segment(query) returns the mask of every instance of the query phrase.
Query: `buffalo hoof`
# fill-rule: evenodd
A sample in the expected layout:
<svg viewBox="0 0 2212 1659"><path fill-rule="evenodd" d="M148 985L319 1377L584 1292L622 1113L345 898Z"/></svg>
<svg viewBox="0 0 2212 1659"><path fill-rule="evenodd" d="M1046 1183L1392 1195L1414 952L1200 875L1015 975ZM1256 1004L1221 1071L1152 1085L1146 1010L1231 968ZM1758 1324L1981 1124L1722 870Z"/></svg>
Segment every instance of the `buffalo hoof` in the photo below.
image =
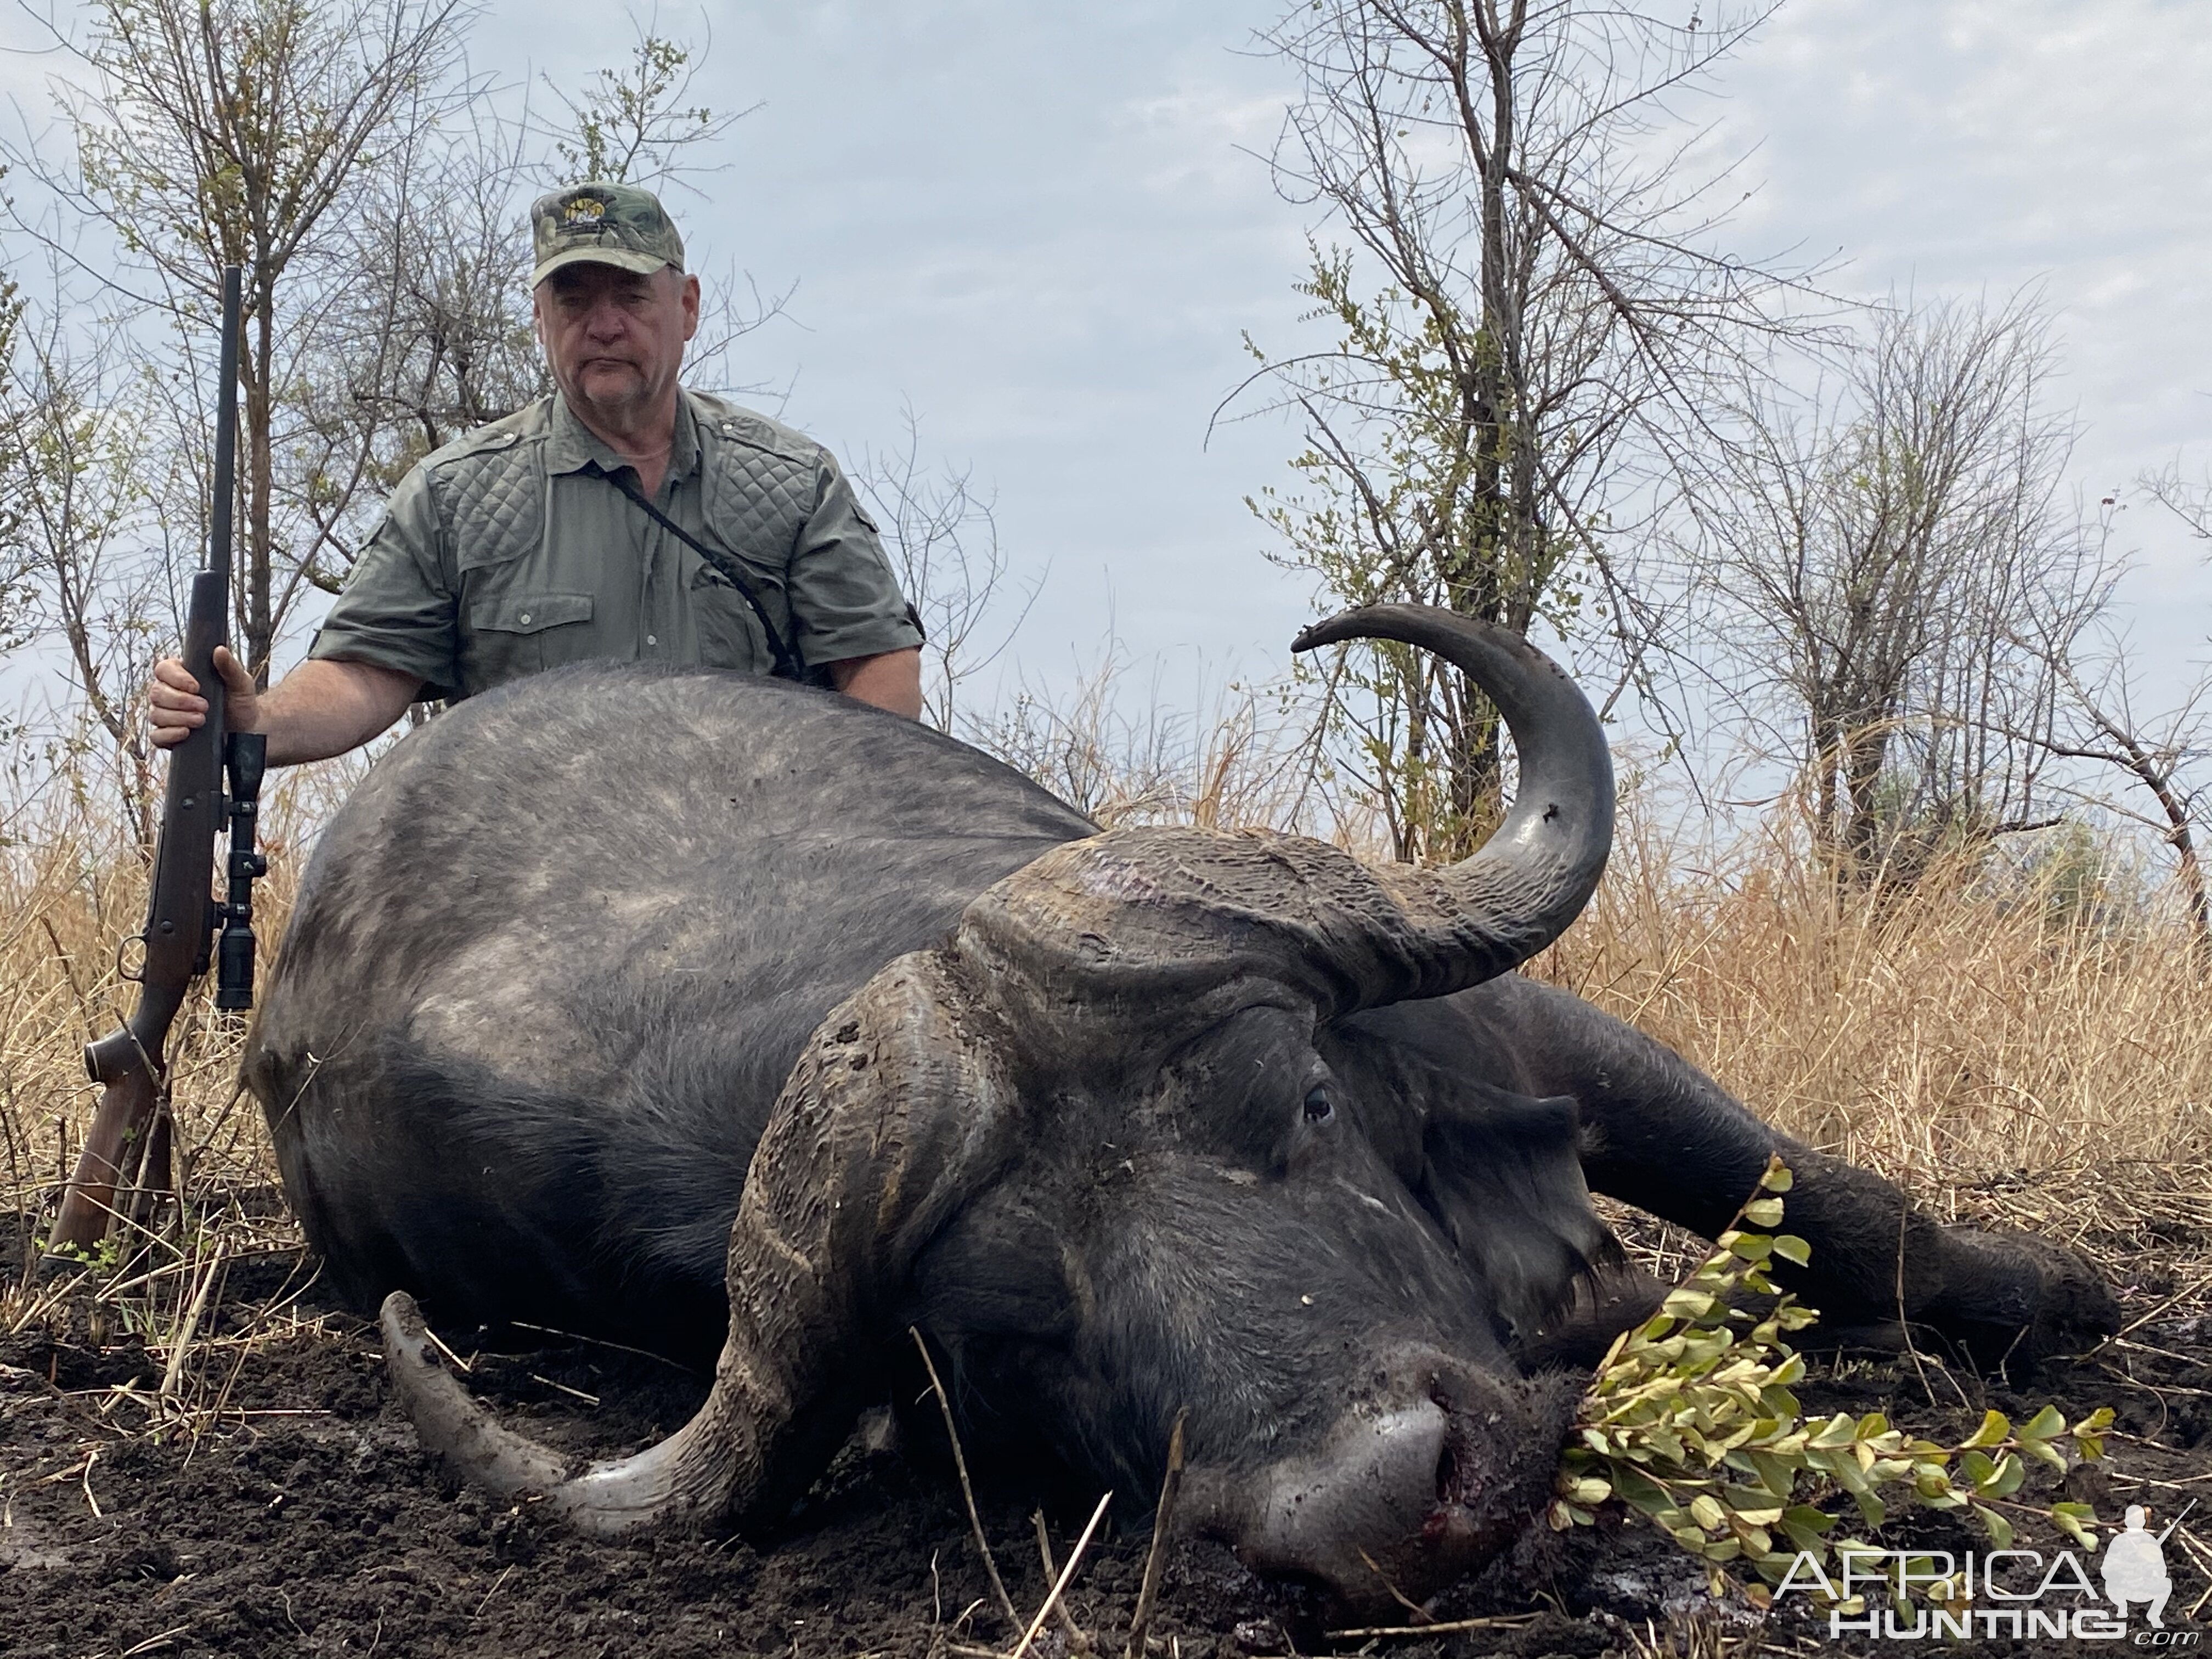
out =
<svg viewBox="0 0 2212 1659"><path fill-rule="evenodd" d="M1942 1291L1935 1303L1917 1313L1916 1322L1931 1326L1980 1370L2030 1367L2043 1360L2085 1354L2119 1331L2119 1307L2102 1273L2076 1253L2017 1231L1950 1231Z"/></svg>

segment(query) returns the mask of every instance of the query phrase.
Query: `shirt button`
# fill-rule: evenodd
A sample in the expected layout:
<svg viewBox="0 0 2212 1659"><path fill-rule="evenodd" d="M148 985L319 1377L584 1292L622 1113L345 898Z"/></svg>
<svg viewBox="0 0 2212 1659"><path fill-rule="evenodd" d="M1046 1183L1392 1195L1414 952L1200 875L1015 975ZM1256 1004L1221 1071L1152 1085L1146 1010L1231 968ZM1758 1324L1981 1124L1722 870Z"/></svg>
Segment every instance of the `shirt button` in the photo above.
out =
<svg viewBox="0 0 2212 1659"><path fill-rule="evenodd" d="M650 647L657 647L657 635L648 634L645 642Z"/></svg>
<svg viewBox="0 0 2212 1659"><path fill-rule="evenodd" d="M519 620L521 624L527 625L531 620L530 613L520 613Z"/></svg>

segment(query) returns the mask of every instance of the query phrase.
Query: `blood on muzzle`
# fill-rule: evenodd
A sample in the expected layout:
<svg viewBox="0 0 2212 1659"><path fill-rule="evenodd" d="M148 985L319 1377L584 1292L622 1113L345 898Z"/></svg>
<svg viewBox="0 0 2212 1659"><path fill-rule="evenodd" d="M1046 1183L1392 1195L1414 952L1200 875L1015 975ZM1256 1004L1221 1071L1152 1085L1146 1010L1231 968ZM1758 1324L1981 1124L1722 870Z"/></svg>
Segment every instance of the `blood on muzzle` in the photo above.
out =
<svg viewBox="0 0 2212 1659"><path fill-rule="evenodd" d="M1440 1358L1430 1362L1387 1399L1347 1410L1316 1449L1244 1471L1193 1471L1194 1527L1231 1543L1248 1566L1264 1575L1316 1581L1351 1607L1387 1606L1401 1596L1423 1599L1510 1546L1541 1511L1574 1396L1572 1386L1504 1379Z"/></svg>

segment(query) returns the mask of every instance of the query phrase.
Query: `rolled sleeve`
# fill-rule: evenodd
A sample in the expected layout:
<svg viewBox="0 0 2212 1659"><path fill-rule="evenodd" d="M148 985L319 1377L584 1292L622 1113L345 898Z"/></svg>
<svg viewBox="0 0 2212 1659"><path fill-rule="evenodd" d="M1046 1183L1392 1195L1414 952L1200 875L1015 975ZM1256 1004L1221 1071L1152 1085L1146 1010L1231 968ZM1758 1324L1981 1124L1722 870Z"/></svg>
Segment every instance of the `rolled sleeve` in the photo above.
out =
<svg viewBox="0 0 2212 1659"><path fill-rule="evenodd" d="M423 680L425 699L454 696L459 689L458 605L439 550L438 516L427 469L417 467L403 480L308 650L309 659L362 661Z"/></svg>
<svg viewBox="0 0 2212 1659"><path fill-rule="evenodd" d="M789 568L788 596L799 655L809 665L848 660L919 647L923 640L874 527L858 505L853 489L835 460L824 453L819 465L816 504L798 538Z"/></svg>

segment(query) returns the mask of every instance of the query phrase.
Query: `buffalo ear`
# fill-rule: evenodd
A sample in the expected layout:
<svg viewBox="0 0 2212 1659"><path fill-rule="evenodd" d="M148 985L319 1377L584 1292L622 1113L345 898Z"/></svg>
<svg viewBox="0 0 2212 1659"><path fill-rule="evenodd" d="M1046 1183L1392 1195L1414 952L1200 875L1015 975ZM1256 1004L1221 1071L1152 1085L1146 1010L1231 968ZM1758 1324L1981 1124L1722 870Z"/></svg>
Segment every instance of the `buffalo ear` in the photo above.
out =
<svg viewBox="0 0 2212 1659"><path fill-rule="evenodd" d="M943 955L921 951L890 963L823 1022L787 1082L753 1157L727 1253L730 1322L712 1390L690 1424L660 1445L549 1486L558 1457L503 1431L437 1369L410 1305L386 1307L386 1337L392 1376L427 1446L502 1497L536 1489L571 1523L596 1535L617 1536L689 1520L768 1521L812 1480L862 1400L874 1349L898 1334L885 1327L921 1249L999 1167L1012 1100L983 1045L969 1040L977 1013Z"/></svg>
<svg viewBox="0 0 2212 1659"><path fill-rule="evenodd" d="M1573 1300L1578 1285L1595 1267L1619 1260L1620 1248L1591 1206L1578 1155L1580 1111L1571 1097L1532 1097L1461 1078L1432 1099L1423 1135L1419 1196L1468 1266L1490 1288L1516 1341L1532 1344Z"/></svg>

